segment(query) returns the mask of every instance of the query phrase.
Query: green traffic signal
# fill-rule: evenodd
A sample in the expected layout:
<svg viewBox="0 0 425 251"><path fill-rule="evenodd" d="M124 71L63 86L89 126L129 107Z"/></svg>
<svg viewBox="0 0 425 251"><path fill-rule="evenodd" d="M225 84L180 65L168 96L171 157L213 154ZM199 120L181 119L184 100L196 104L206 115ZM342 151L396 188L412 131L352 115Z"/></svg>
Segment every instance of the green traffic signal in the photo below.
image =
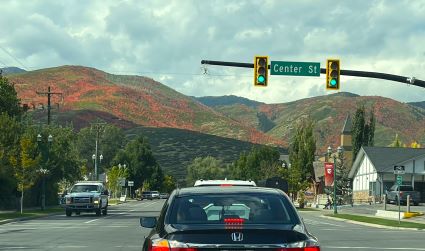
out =
<svg viewBox="0 0 425 251"><path fill-rule="evenodd" d="M326 89L331 90L339 90L340 86L340 63L339 59L329 59L327 60L326 69Z"/></svg>
<svg viewBox="0 0 425 251"><path fill-rule="evenodd" d="M257 79L259 83L264 83L265 79L266 78L262 75L259 75Z"/></svg>
<svg viewBox="0 0 425 251"><path fill-rule="evenodd" d="M267 86L268 78L268 57L266 56L256 56L254 59L254 85L257 86L263 86L263 87Z"/></svg>

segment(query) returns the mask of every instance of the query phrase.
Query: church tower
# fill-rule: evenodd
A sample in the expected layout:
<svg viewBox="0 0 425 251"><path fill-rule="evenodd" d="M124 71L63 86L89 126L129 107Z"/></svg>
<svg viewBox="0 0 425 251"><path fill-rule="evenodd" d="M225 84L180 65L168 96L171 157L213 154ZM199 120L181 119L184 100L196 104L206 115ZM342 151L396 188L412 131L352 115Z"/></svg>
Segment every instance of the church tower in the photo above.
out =
<svg viewBox="0 0 425 251"><path fill-rule="evenodd" d="M342 146L344 150L345 163L345 167L350 168L351 168L352 160L352 154L353 156L352 149L352 121L350 115L347 115L341 132L340 141L340 146Z"/></svg>

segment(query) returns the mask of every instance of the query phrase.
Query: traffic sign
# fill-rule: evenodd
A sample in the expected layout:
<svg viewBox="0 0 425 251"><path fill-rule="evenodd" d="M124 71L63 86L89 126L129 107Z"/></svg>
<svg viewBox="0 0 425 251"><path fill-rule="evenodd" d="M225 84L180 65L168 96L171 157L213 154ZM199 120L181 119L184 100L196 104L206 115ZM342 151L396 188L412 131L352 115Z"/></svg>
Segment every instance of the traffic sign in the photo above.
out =
<svg viewBox="0 0 425 251"><path fill-rule="evenodd" d="M394 168L394 174L405 174L405 166L401 165L399 166L395 165Z"/></svg>
<svg viewBox="0 0 425 251"><path fill-rule="evenodd" d="M119 180L118 181L120 186L123 187L124 187L126 182L125 178L119 178Z"/></svg>
<svg viewBox="0 0 425 251"><path fill-rule="evenodd" d="M130 187L134 186L134 181L128 181L128 186Z"/></svg>
<svg viewBox="0 0 425 251"><path fill-rule="evenodd" d="M302 76L320 76L320 63L318 62L299 62L279 61L271 61L271 65L270 72L271 75L281 75Z"/></svg>
<svg viewBox="0 0 425 251"><path fill-rule="evenodd" d="M397 185L402 185L402 177L403 176L399 175L397 177Z"/></svg>

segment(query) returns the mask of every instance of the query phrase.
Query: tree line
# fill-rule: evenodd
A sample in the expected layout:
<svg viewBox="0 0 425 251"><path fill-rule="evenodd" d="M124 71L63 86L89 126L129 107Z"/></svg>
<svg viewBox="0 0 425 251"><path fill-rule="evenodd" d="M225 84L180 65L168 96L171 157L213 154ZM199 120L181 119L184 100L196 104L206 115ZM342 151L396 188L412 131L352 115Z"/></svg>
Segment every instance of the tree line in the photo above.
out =
<svg viewBox="0 0 425 251"><path fill-rule="evenodd" d="M58 194L78 180L89 179L94 176L94 163L92 156L95 152L96 131L89 127L84 128L77 132L72 126L44 125L33 120L30 113L26 113L22 107L13 84L0 74L0 208L16 208L18 203L27 207L41 205L42 180L45 179L46 205L58 204ZM113 192L118 192L118 179L123 178L134 181L134 188L142 188L170 192L175 186L174 178L165 174L153 156L148 140L142 136L138 136L132 139L128 139L122 130L112 125L105 125L98 138L98 156L102 155L102 160L98 159L98 174L104 173L108 175L107 187Z"/></svg>

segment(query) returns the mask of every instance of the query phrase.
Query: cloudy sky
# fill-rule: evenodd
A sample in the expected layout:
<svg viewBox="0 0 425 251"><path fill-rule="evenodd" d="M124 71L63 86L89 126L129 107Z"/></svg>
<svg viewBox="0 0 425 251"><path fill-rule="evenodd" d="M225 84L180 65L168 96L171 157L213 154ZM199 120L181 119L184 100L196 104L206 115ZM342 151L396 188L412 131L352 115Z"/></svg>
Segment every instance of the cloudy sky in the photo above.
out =
<svg viewBox="0 0 425 251"><path fill-rule="evenodd" d="M202 59L252 63L254 55L268 55L273 61L301 61L320 62L323 68L327 58L340 58L342 69L376 71L425 79L425 1L372 1L368 0L350 1L298 1L269 0L261 1L223 0L211 1L207 0L97 1L35 1L1 1L0 67L15 66L29 70L65 65L80 65L93 67L113 74L140 75L151 77L187 95L199 96L236 95L269 103L280 103L329 93L325 88L325 76L309 77L271 76L268 88L253 87L253 70L246 68L233 68L217 66L207 66L205 70L200 63ZM396 82L342 76L341 90L364 95L374 95L388 97L404 102L425 100L425 89Z"/></svg>

